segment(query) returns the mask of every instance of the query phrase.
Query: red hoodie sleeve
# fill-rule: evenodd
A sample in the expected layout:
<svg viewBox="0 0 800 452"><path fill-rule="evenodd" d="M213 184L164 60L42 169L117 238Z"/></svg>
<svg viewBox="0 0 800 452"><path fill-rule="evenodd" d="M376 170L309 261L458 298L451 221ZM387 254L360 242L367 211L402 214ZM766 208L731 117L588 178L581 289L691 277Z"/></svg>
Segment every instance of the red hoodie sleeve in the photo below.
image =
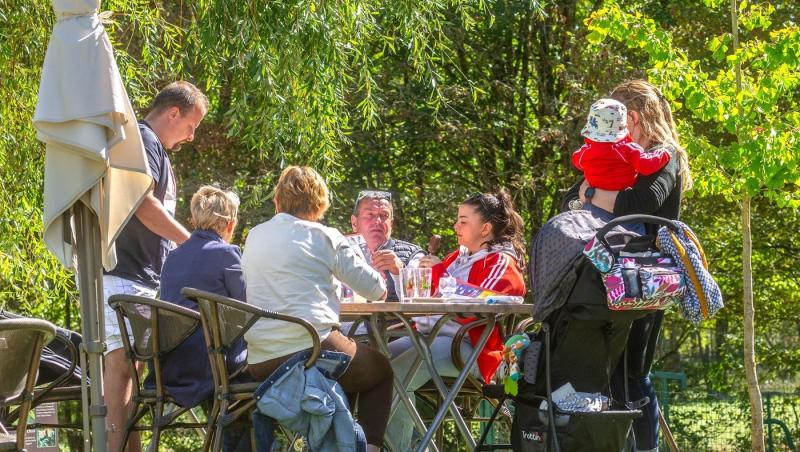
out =
<svg viewBox="0 0 800 452"><path fill-rule="evenodd" d="M584 169L582 163L582 159L583 155L588 147L588 144L585 144L579 149L575 151L572 155L572 165L579 170L583 171Z"/></svg>
<svg viewBox="0 0 800 452"><path fill-rule="evenodd" d="M444 260L437 264L432 267L432 276L431 295L436 294L438 290L438 284L441 277L446 271L451 262L456 258L458 254L458 249L445 257Z"/></svg>
<svg viewBox="0 0 800 452"><path fill-rule="evenodd" d="M493 253L487 257L487 265L485 269L480 272L480 281L470 282L489 290L503 294L508 295L524 296L525 292L524 279L515 258L505 253Z"/></svg>
<svg viewBox="0 0 800 452"><path fill-rule="evenodd" d="M656 173L666 165L671 158L671 154L664 149L657 149L647 153L642 147L635 143L622 143L617 149L625 155L626 159L637 172L643 175L650 175Z"/></svg>

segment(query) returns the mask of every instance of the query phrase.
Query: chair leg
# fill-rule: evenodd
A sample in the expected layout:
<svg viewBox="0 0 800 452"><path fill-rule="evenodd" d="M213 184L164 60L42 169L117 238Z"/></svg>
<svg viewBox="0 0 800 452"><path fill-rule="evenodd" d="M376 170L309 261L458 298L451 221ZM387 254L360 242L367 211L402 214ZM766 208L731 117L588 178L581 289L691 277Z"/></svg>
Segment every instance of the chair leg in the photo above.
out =
<svg viewBox="0 0 800 452"><path fill-rule="evenodd" d="M157 401L155 407L153 414L153 421L151 443L155 448L152 450L158 451L159 449L160 436L162 431L161 424L163 420L164 412L164 405L163 401Z"/></svg>
<svg viewBox="0 0 800 452"><path fill-rule="evenodd" d="M21 405L20 410L20 415L17 421L16 438L16 445L17 449L21 451L24 450L25 444L25 437L27 426L27 414L31 408L32 402L30 398L26 398Z"/></svg>
<svg viewBox="0 0 800 452"><path fill-rule="evenodd" d="M255 430L251 424L251 428L248 431L249 437L250 435L251 452L257 452L256 445Z"/></svg>
<svg viewBox="0 0 800 452"><path fill-rule="evenodd" d="M208 422L203 447L203 452L209 452L214 442L214 437L215 437L217 428L216 421L218 417L219 410L219 406L220 402L218 400L214 400L212 407L209 413L207 413L207 418Z"/></svg>
<svg viewBox="0 0 800 452"><path fill-rule="evenodd" d="M189 409L187 413L194 422L195 423L199 424L200 422L195 410L198 407L194 407L194 408ZM196 428L195 430L200 438L204 439L206 435L206 429L200 428Z"/></svg>
<svg viewBox="0 0 800 452"><path fill-rule="evenodd" d="M131 423L130 425L126 426L124 433L123 431L123 436L118 449L117 448L117 452L125 452L130 435L131 430L134 424L136 423Z"/></svg>
<svg viewBox="0 0 800 452"><path fill-rule="evenodd" d="M222 450L223 439L224 433L224 427L221 421L225 415L227 415L230 402L227 400L223 399L220 404L220 408L219 412L217 416L216 426L213 447L213 452L218 452Z"/></svg>
<svg viewBox="0 0 800 452"><path fill-rule="evenodd" d="M137 424L142 418L146 414L147 408L134 400L134 404L132 408L133 414L126 424L125 429L123 433L123 437L119 445L117 452L125 452L127 448L127 444L131 433L135 428Z"/></svg>
<svg viewBox="0 0 800 452"><path fill-rule="evenodd" d="M294 444L300 437L300 436L292 432L279 424L275 424L276 426L276 432L280 431L285 441L284 447L282 450L285 452L294 452ZM276 442L277 440L277 434L276 436Z"/></svg>
<svg viewBox="0 0 800 452"><path fill-rule="evenodd" d="M203 445L203 452L210 452L214 439L216 431L215 426L211 425L210 421L206 429L206 434L204 438Z"/></svg>
<svg viewBox="0 0 800 452"><path fill-rule="evenodd" d="M255 405L255 400L251 399L229 401L225 399L221 404L221 408L217 418L216 436L214 439L214 450L216 451L220 449L225 441L225 436L226 428L230 428L235 423L241 423L240 419L250 419ZM251 425L246 434L250 437L253 429ZM255 443L251 442L251 448Z"/></svg>
<svg viewBox="0 0 800 452"><path fill-rule="evenodd" d="M444 437L444 421L436 432L434 441L438 449L441 450L443 449ZM436 407L440 406L443 402L443 398L437 393L436 400L437 400Z"/></svg>
<svg viewBox="0 0 800 452"><path fill-rule="evenodd" d="M495 405L489 398L485 399L493 408L491 416L485 424L479 440L476 445L474 452L480 451L485 444L492 430L494 424L495 425L498 416L502 416L500 413L504 411L506 396L499 400L498 399ZM511 424L508 422L508 429L511 430Z"/></svg>

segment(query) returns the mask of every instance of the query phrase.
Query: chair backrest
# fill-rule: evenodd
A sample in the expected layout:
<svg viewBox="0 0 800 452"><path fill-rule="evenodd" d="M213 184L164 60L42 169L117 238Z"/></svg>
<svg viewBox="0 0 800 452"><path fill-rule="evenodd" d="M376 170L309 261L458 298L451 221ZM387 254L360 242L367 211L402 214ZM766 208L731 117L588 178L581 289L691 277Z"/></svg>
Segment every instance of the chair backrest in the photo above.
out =
<svg viewBox="0 0 800 452"><path fill-rule="evenodd" d="M48 321L36 319L5 319L0 321L0 406L9 403L13 403L25 393L32 393L42 349L56 334L55 326Z"/></svg>
<svg viewBox="0 0 800 452"><path fill-rule="evenodd" d="M200 310L202 316L209 320L212 327L212 331L218 332L218 337L214 339L215 346L229 348L243 336L256 322L260 318L257 314L238 308L236 305L230 304L225 300L204 296L197 299Z"/></svg>
<svg viewBox="0 0 800 452"><path fill-rule="evenodd" d="M198 303L200 311L204 334L209 351L212 370L217 387L226 388L229 381L225 359L225 351L238 340L261 318L280 320L297 324L306 329L312 340L312 354L306 362L307 368L314 364L320 352L320 340L316 329L306 320L265 310L237 300L214 293L186 287L181 292L183 296Z"/></svg>
<svg viewBox="0 0 800 452"><path fill-rule="evenodd" d="M189 336L199 326L200 318L198 313L190 309L171 303L144 297L122 294L109 296L109 304L116 311L122 339L123 348L129 358L128 364L134 379L134 391L137 396L142 385L134 361L152 361L156 392L161 396L165 393L162 381L162 373L161 356L173 350Z"/></svg>
<svg viewBox="0 0 800 452"><path fill-rule="evenodd" d="M129 351L136 360L147 361L162 354L170 352L188 337L200 323L200 317L198 313L190 309L171 303L144 297L120 294L111 296L108 302L117 313L120 329L124 339L123 346L131 347Z"/></svg>
<svg viewBox="0 0 800 452"><path fill-rule="evenodd" d="M39 372L36 384L38 386L49 384L54 387L64 384L80 384L81 370L79 366L79 348L82 342L82 336L76 332L56 326L56 336L43 348L40 358ZM0 310L0 319L26 319L26 317L4 310ZM37 390L37 397L41 397L41 392Z"/></svg>

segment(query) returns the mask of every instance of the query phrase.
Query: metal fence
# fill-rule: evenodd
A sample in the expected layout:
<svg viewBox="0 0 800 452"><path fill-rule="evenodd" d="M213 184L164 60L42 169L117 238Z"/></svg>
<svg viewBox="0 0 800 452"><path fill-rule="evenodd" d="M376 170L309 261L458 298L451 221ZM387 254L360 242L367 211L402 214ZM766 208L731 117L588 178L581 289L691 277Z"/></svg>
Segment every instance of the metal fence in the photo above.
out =
<svg viewBox="0 0 800 452"><path fill-rule="evenodd" d="M750 406L747 394L717 394L694 390L684 387L680 380L674 378L662 379L657 371L655 377L657 391L662 410L678 445L681 450L702 451L731 451L750 450ZM763 395L767 451L796 451L800 434L800 392L764 391ZM668 449L662 435L662 451Z"/></svg>
<svg viewBox="0 0 800 452"><path fill-rule="evenodd" d="M733 451L750 450L751 432L751 414L744 373L741 367L741 344L739 334L731 334L726 325L698 328L667 318L658 352L653 379L661 407L680 450L703 451ZM776 325L768 338L760 338L766 342L778 346L762 352L760 356L768 355L758 372L763 375L762 388L767 451L796 451L800 443L800 369L774 364L780 361L779 353L792 353L800 347L800 335L795 334L796 328L781 328ZM662 450L669 450L664 442L662 434Z"/></svg>

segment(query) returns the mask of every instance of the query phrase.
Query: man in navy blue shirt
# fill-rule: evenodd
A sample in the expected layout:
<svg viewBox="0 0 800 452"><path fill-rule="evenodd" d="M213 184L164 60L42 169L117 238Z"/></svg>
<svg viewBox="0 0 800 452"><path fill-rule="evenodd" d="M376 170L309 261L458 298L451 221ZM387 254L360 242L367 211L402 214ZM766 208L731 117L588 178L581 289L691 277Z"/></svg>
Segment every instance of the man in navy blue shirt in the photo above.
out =
<svg viewBox="0 0 800 452"><path fill-rule="evenodd" d="M208 100L200 90L189 82L179 81L167 85L154 99L149 112L139 126L154 185L115 242L118 261L117 266L104 274L106 352L104 376L107 413L109 450L119 450L131 402L133 381L122 347L120 331L116 316L108 305L108 297L120 293L154 298L159 288L161 268L168 252L174 245L182 243L189 238L189 231L174 219L177 196L175 180L167 151L178 151L182 144L193 141L195 131L208 110ZM131 434L127 450L138 452L141 448L139 434Z"/></svg>

